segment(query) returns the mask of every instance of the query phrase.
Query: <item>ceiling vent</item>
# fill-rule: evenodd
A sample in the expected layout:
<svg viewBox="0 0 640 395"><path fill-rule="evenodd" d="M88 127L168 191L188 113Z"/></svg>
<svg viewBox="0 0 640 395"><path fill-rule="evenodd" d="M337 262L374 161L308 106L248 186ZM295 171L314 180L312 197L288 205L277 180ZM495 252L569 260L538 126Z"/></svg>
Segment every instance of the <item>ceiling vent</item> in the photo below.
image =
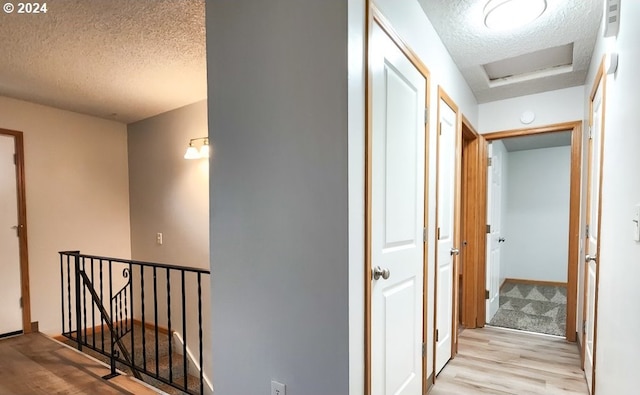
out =
<svg viewBox="0 0 640 395"><path fill-rule="evenodd" d="M499 86L569 72L573 71L573 43L565 45L549 48L515 57L494 62L483 65L485 71L488 78L490 87Z"/></svg>

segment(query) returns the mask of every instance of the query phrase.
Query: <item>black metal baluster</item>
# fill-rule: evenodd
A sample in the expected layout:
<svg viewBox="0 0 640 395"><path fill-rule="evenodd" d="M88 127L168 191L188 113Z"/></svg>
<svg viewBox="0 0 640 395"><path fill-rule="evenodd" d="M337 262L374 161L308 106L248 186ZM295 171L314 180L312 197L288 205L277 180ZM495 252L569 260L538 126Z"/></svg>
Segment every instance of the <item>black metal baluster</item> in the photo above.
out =
<svg viewBox="0 0 640 395"><path fill-rule="evenodd" d="M135 369L135 333L133 322L134 313L133 296L133 276L132 265L129 261L129 288L130 296L129 300L130 304L129 307L130 315L130 319L127 313L127 290L125 287L125 319L127 323L126 329L130 329L131 335L131 361L132 369Z"/></svg>
<svg viewBox="0 0 640 395"><path fill-rule="evenodd" d="M147 367L146 352L146 332L145 309L145 296L144 271L145 267L141 265L140 267L141 277L141 303L142 335L142 342L143 368L146 372Z"/></svg>
<svg viewBox="0 0 640 395"><path fill-rule="evenodd" d="M199 336L199 354L200 376L199 380L200 382L200 394L203 395L204 390L203 387L204 370L203 361L203 342L202 319L202 296L201 277L201 273L199 272L197 273L198 293L198 314Z"/></svg>
<svg viewBox="0 0 640 395"><path fill-rule="evenodd" d="M154 318L155 350L155 372L158 377L160 375L159 368L159 350L158 327L158 315L157 292L157 271L155 265L153 268L153 277L154 283L153 281L154 303Z"/></svg>
<svg viewBox="0 0 640 395"><path fill-rule="evenodd" d="M72 338L73 327L72 329L72 314L71 291L71 281L70 262L69 255L66 256L67 272L67 289L68 303L69 313L68 318L69 330L69 334Z"/></svg>
<svg viewBox="0 0 640 395"><path fill-rule="evenodd" d="M93 302L91 306L92 326L92 345L94 349L95 347L95 332L96 328L95 321L95 308L93 304ZM91 278L91 283L94 284L94 260L92 257L90 260L91 269L90 280Z"/></svg>
<svg viewBox="0 0 640 395"><path fill-rule="evenodd" d="M173 351L172 347L173 341L172 337L171 314L171 291L170 274L170 270L168 267L166 270L167 292L167 306L168 310L167 314L168 320L168 333L169 355L169 380L171 384L173 381Z"/></svg>
<svg viewBox="0 0 640 395"><path fill-rule="evenodd" d="M103 288L103 260L99 258L98 264L99 262L99 269L100 289L100 302L104 307ZM105 341L104 334L104 325L105 317L101 317L101 349L104 354L105 349L104 346Z"/></svg>
<svg viewBox="0 0 640 395"><path fill-rule="evenodd" d="M187 352L187 343L186 320L186 300L185 277L185 271L181 269L182 299L182 319L183 341L183 359L184 381L184 385L185 391L187 388L188 381L188 377Z"/></svg>
<svg viewBox="0 0 640 395"><path fill-rule="evenodd" d="M80 288L80 259L79 255L76 255L75 260L75 285L76 297L75 295L76 303L75 307L76 309L76 339L78 344L77 347L79 351L82 351L81 333L82 327L81 305Z"/></svg>
<svg viewBox="0 0 640 395"><path fill-rule="evenodd" d="M82 287L83 307L83 316L84 328L83 326L84 338L81 340L88 345L87 340L87 307L86 298L85 283L83 279L82 283ZM84 257L81 258L82 266L82 272L86 274L85 262Z"/></svg>
<svg viewBox="0 0 640 395"><path fill-rule="evenodd" d="M116 355L115 344L115 327L113 324L114 319L113 310L113 273L112 260L108 260L109 272L109 301L110 315L109 315L111 322L110 329L110 339L111 371L111 375L116 375L116 370L115 359Z"/></svg>
<svg viewBox="0 0 640 395"><path fill-rule="evenodd" d="M64 255L61 253L59 253L60 259L60 270L61 292L61 296L62 330L62 335L66 334L65 333L65 314L64 281Z"/></svg>

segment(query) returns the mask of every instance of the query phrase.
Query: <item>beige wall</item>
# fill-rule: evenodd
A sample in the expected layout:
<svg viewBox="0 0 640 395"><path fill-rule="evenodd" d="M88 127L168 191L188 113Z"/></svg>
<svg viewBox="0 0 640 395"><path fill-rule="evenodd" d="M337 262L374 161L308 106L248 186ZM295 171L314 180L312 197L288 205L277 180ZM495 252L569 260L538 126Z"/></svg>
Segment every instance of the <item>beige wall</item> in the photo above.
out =
<svg viewBox="0 0 640 395"><path fill-rule="evenodd" d="M59 262L58 250L80 250L85 253L126 258L130 257L129 205L126 126L120 123L4 97L0 97L0 128L23 131L25 144L25 165L32 321L39 321L41 331L57 335L61 330Z"/></svg>
<svg viewBox="0 0 640 395"><path fill-rule="evenodd" d="M128 125L129 167L132 259L138 260L209 269L209 162L205 160L184 160L183 155L190 139L207 136L207 104L205 100ZM197 285L195 275L187 274L186 281L187 344L197 359L198 320ZM171 272L172 328L182 335L180 273ZM210 349L209 333L211 312L210 303L210 279L205 275L202 279L202 302L205 351ZM149 297L153 292L151 270L145 270L145 320L151 323L154 319L153 306ZM158 270L157 292L159 301L166 301L166 271ZM159 303L158 326L168 327L166 303ZM211 352L204 352L205 375L211 378ZM141 319L141 303L137 295L136 318ZM134 288L140 285L140 275L134 269ZM156 244L156 235L163 232L163 245Z"/></svg>

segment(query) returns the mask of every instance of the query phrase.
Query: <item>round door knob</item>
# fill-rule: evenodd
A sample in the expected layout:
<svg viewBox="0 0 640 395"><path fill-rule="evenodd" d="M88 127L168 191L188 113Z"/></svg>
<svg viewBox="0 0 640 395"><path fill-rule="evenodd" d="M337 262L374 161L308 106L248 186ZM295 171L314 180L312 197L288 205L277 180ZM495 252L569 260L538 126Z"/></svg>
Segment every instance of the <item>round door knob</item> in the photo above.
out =
<svg viewBox="0 0 640 395"><path fill-rule="evenodd" d="M498 241L499 242L501 243L506 241L505 238L499 238Z"/></svg>
<svg viewBox="0 0 640 395"><path fill-rule="evenodd" d="M451 248L450 253L452 256L455 255L459 255L460 253L459 249L455 248Z"/></svg>
<svg viewBox="0 0 640 395"><path fill-rule="evenodd" d="M597 257L596 255L590 256L592 255L586 255L585 260L586 262L590 262L591 261L595 262L597 261Z"/></svg>
<svg viewBox="0 0 640 395"><path fill-rule="evenodd" d="M373 278L376 280L382 278L386 280L390 277L390 271L387 269L383 269L379 266L376 266L373 270Z"/></svg>

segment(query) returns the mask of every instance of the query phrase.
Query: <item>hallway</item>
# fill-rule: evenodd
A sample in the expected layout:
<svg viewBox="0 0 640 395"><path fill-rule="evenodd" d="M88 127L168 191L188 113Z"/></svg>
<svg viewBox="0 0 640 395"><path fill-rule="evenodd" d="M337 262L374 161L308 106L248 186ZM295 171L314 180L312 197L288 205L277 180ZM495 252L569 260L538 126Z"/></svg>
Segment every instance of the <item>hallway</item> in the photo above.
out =
<svg viewBox="0 0 640 395"><path fill-rule="evenodd" d="M514 331L488 327L483 329L465 330L459 336L459 353L443 370L437 378L435 386L430 395L456 395L460 394L471 395L481 394L504 395L588 395L587 386L583 372L580 367L580 355L576 345L559 338L521 333Z"/></svg>

